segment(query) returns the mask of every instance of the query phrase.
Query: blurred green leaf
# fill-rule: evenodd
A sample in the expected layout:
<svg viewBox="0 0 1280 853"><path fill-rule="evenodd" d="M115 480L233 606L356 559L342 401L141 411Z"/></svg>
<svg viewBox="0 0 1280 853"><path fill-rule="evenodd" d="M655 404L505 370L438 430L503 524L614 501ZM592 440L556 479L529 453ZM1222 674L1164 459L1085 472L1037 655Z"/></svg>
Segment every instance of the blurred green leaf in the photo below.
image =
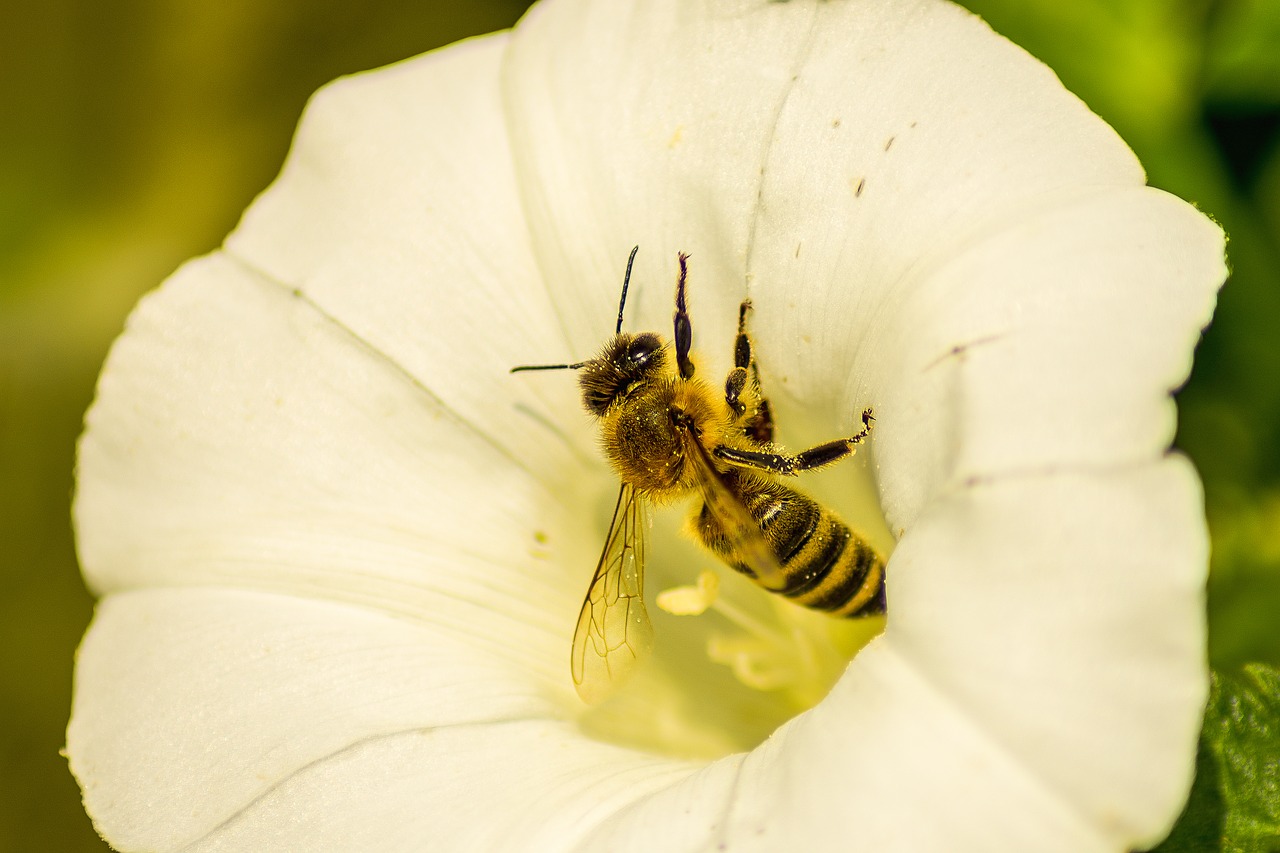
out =
<svg viewBox="0 0 1280 853"><path fill-rule="evenodd" d="M1208 850L1229 853L1277 853L1280 849L1280 671L1264 665L1250 664L1238 674L1214 673L1197 759L1196 778L1185 810L1170 835L1153 853L1203 853Z"/></svg>
<svg viewBox="0 0 1280 853"><path fill-rule="evenodd" d="M1226 819L1222 832L1222 849L1247 853L1274 853L1280 849L1280 671L1261 665L1248 665L1240 675L1216 675L1204 724L1204 736L1216 755Z"/></svg>
<svg viewBox="0 0 1280 853"><path fill-rule="evenodd" d="M1150 853L1212 853L1221 849L1224 820L1224 809L1218 776L1217 759L1202 733L1197 754L1194 783L1185 809L1168 837Z"/></svg>
<svg viewBox="0 0 1280 853"><path fill-rule="evenodd" d="M1207 712L1204 733L1216 756L1225 813L1223 850L1245 853L1273 853L1280 850L1280 671L1261 665L1248 665L1240 675L1216 675Z"/></svg>
<svg viewBox="0 0 1280 853"><path fill-rule="evenodd" d="M965 0L964 5L984 18L997 30L1051 66L1067 86L1129 138L1136 133L1148 134L1186 121L1198 107L1196 80L1200 63L1201 35L1208 0L1078 0L1069 4L1044 0Z"/></svg>
<svg viewBox="0 0 1280 853"><path fill-rule="evenodd" d="M1256 176L1252 189L1262 226L1273 245L1280 245L1280 132L1270 140L1270 145ZM1276 43L1277 52L1280 53L1280 37ZM1280 116L1280 108L1276 112Z"/></svg>
<svg viewBox="0 0 1280 853"><path fill-rule="evenodd" d="M1280 3L1275 0L1220 0L1215 5L1205 64L1205 81L1211 97L1219 100L1280 106L1280 27Z"/></svg>
<svg viewBox="0 0 1280 853"><path fill-rule="evenodd" d="M1209 581L1210 624L1209 649L1210 662L1217 669L1234 670L1247 660L1280 661L1280 633L1275 630L1276 614L1280 612L1280 490L1247 491L1236 485L1220 484L1210 507L1209 518L1213 552L1213 568Z"/></svg>

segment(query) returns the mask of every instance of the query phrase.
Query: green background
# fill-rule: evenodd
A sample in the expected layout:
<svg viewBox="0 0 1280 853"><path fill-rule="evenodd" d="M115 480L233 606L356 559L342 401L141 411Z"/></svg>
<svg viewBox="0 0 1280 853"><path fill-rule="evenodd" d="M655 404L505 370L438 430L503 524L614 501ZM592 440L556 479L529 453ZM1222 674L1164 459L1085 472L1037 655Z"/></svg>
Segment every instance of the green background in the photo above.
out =
<svg viewBox="0 0 1280 853"><path fill-rule="evenodd" d="M102 358L133 302L187 258L213 249L279 168L306 96L332 77L388 63L466 36L513 24L525 4L512 0L340 3L333 0L199 3L170 0L61 0L40 4L0 3L0 850L105 850L80 808L78 792L59 754L70 699L72 656L93 608L78 575L68 518L74 443ZM1249 660L1280 660L1280 329L1280 0L978 0L965 4L1047 63L1130 142L1148 169L1151 183L1194 201L1228 229L1233 275L1180 400L1179 445L1194 458L1204 477L1214 548L1210 587L1211 661L1227 669Z"/></svg>

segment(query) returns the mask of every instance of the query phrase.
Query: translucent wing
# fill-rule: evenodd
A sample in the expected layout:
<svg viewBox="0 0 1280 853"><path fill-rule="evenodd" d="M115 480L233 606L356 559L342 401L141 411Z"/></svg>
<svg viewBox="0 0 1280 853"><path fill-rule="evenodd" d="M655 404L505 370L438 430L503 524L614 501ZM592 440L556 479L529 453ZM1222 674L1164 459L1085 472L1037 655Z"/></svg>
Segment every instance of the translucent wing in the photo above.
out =
<svg viewBox="0 0 1280 853"><path fill-rule="evenodd" d="M758 525L736 495L726 484L712 462L708 453L696 436L687 432L685 442L688 451L686 455L696 467L701 496L708 510L723 530L730 549L740 562L750 569L759 583L767 589L776 591L787 587L787 578L779 561L765 539Z"/></svg>
<svg viewBox="0 0 1280 853"><path fill-rule="evenodd" d="M572 643L571 672L579 696L589 704L600 701L628 678L637 662L651 650L653 641L652 626L643 601L643 580L645 552L645 518L643 502L630 484L623 483L602 553L580 612Z"/></svg>

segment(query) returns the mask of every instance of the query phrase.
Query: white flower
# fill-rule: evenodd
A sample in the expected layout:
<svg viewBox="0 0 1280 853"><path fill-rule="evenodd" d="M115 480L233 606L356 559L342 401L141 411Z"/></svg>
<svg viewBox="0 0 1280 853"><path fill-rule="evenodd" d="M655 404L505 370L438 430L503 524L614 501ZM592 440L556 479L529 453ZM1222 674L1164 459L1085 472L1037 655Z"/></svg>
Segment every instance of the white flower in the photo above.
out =
<svg viewBox="0 0 1280 853"><path fill-rule="evenodd" d="M1127 147L1045 68L964 11L936 0L790 3L548 0L515 29L329 86L310 107L286 169L217 254L191 262L138 308L107 362L81 447L75 518L85 575L102 600L80 653L67 751L98 829L121 850L1123 850L1161 837L1187 791L1206 680L1202 600L1207 544L1195 471L1168 448L1175 425L1172 399L1225 273L1220 230L1182 201L1150 188ZM847 462L814 487L893 549L886 632L859 652L827 697L764 740L751 721L788 715L775 695L741 689L703 654L709 616L668 619L651 677L610 709L586 715L568 680L567 651L575 614L601 543L611 487L568 374L508 375L511 365L589 357L611 331L623 260L640 244L627 327L669 332L675 252L691 252L691 311L705 371L725 374L738 301L749 294L764 379L791 447L849 434L863 405L875 406L874 470ZM666 536L651 546L650 586L688 583L712 562Z"/></svg>

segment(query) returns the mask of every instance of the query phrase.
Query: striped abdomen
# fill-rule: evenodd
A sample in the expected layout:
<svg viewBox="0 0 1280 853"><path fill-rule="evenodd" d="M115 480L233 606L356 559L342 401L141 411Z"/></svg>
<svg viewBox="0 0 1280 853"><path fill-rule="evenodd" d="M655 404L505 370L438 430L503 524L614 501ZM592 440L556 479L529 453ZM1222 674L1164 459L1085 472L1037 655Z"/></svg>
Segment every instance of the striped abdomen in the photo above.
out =
<svg viewBox="0 0 1280 853"><path fill-rule="evenodd" d="M808 497L778 482L741 478L736 484L738 497L757 524L780 564L787 581L785 588L776 591L800 605L829 613L834 616L859 617L885 613L884 560L867 542L855 534L836 515ZM754 573L733 554L707 508L703 505L697 524L700 537L707 546L736 570L753 577Z"/></svg>

